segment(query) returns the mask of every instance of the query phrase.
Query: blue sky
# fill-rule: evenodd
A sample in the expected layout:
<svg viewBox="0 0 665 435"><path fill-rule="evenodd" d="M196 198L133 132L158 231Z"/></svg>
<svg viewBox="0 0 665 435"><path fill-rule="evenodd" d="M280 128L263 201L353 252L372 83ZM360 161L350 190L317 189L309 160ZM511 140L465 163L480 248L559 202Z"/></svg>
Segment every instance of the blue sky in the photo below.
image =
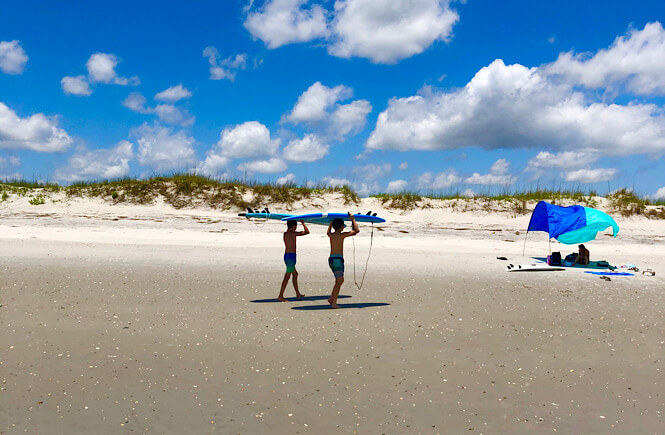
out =
<svg viewBox="0 0 665 435"><path fill-rule="evenodd" d="M299 0L229 1L218 2L68 2L2 1L0 19L0 177L52 180L61 182L194 171L211 176L279 182L349 184L364 194L381 191L484 192L544 187L593 189L602 192L628 186L643 195L665 197L665 30L665 5L662 1L454 2L431 0Z"/></svg>

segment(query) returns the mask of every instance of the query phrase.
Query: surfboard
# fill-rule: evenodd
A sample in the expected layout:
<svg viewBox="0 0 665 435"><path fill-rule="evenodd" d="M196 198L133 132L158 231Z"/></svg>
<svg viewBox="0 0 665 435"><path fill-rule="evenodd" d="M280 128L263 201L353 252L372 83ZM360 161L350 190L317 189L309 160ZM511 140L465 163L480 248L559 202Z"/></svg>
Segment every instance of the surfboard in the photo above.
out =
<svg viewBox="0 0 665 435"><path fill-rule="evenodd" d="M291 216L282 218L283 221L296 220L301 220L309 222L328 222L337 219L341 219L345 221L351 221L347 213L312 213L303 215ZM379 217L360 214L355 214L354 216L357 222L372 223L381 223L385 222L385 219Z"/></svg>
<svg viewBox="0 0 665 435"><path fill-rule="evenodd" d="M258 219L268 219L281 220L287 217L293 216L292 214L270 213L239 213L238 216L245 217L249 219L255 218Z"/></svg>
<svg viewBox="0 0 665 435"><path fill-rule="evenodd" d="M544 263L539 264L535 264L521 265L509 265L506 269L506 271L511 272L526 272L547 271L565 271L566 269L562 267L556 267L550 266Z"/></svg>

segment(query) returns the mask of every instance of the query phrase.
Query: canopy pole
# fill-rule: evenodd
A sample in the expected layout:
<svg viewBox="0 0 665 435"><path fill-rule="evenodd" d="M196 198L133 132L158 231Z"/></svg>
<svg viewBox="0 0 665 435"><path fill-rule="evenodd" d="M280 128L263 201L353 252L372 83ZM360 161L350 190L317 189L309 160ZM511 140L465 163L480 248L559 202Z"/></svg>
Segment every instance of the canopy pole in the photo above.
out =
<svg viewBox="0 0 665 435"><path fill-rule="evenodd" d="M523 251L522 256L524 256L525 252L526 242L528 234L528 229L525 235L525 238L523 247Z"/></svg>

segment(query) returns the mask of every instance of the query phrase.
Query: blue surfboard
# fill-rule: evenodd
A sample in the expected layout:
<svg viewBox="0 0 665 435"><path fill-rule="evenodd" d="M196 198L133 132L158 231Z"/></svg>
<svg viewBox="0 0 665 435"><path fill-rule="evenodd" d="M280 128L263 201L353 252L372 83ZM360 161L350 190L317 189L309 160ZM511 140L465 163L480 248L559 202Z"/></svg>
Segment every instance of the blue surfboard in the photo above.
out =
<svg viewBox="0 0 665 435"><path fill-rule="evenodd" d="M287 218L295 216L291 214L275 213L253 212L251 213L240 213L237 215L241 217L245 217L248 219L259 219L263 220L267 219L278 220L284 220ZM314 219L312 220L308 220L308 223L324 225L328 225L329 220L325 219Z"/></svg>
<svg viewBox="0 0 665 435"><path fill-rule="evenodd" d="M313 222L318 223L323 222L327 223L335 219L341 219L345 221L350 221L350 218L347 213L312 213L303 215L291 216L282 218L283 221L298 220L302 220L308 222ZM385 219L379 217L360 214L355 214L354 216L357 222L370 223L381 223L385 222Z"/></svg>

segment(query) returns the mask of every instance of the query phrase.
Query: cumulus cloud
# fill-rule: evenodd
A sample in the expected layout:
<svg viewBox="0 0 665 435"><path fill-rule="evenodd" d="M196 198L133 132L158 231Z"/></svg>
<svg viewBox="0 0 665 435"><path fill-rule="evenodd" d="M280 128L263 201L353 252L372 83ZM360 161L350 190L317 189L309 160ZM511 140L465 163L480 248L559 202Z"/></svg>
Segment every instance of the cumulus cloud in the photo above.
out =
<svg viewBox="0 0 665 435"><path fill-rule="evenodd" d="M204 48L203 56L208 58L210 67L209 70L211 80L218 80L227 79L233 82L235 79L237 72L246 68L247 56L246 54L237 54L235 57L231 56L222 60L220 54L216 47L212 46Z"/></svg>
<svg viewBox="0 0 665 435"><path fill-rule="evenodd" d="M138 92L132 92L122 103L124 106L135 112L143 114L150 114L155 115L163 122L173 125L189 126L194 123L194 117L190 115L186 109L179 108L173 104L159 104L153 107L146 107L147 102L144 96Z"/></svg>
<svg viewBox="0 0 665 435"><path fill-rule="evenodd" d="M653 196L652 194L652 198L656 200L665 200L665 186L659 188Z"/></svg>
<svg viewBox="0 0 665 435"><path fill-rule="evenodd" d="M352 184L350 180L343 178L339 178L327 176L321 179L321 183L326 186L333 188L338 188L346 186L351 186ZM310 184L308 181L308 186L314 186L317 184L315 183Z"/></svg>
<svg viewBox="0 0 665 435"><path fill-rule="evenodd" d="M301 42L305 42L328 36L327 13L321 5L314 5L309 8L303 7L309 0L267 0L262 7L248 14L244 24L246 28L254 38L262 40L269 48L273 49L286 44Z"/></svg>
<svg viewBox="0 0 665 435"><path fill-rule="evenodd" d="M224 173L223 170L227 168L231 161L228 157L221 156L213 151L210 151L207 155L205 160L198 165L196 172L208 176L218 176Z"/></svg>
<svg viewBox="0 0 665 435"><path fill-rule="evenodd" d="M366 181L372 181L377 180L384 177L388 175L392 172L392 165L388 163L384 163L382 164L369 164L367 165L354 167L352 170L354 175L360 179Z"/></svg>
<svg viewBox="0 0 665 435"><path fill-rule="evenodd" d="M63 77L61 81L61 85L64 92L69 95L88 96L92 94L92 90L89 84L96 83L126 85L130 85L135 86L141 83L137 76L129 78L118 76L115 69L120 60L113 54L101 53L92 54L86 63L88 75L68 76Z"/></svg>
<svg viewBox="0 0 665 435"><path fill-rule="evenodd" d="M456 172L454 169L452 169L435 174L431 172L426 172L417 177L416 184L419 189L438 190L446 189L458 184L462 181L461 177Z"/></svg>
<svg viewBox="0 0 665 435"><path fill-rule="evenodd" d="M65 130L58 127L57 119L40 113L24 118L19 117L15 112L2 102L0 102L0 148L9 149L26 149L43 152L52 152L63 151L71 144L72 140Z"/></svg>
<svg viewBox="0 0 665 435"><path fill-rule="evenodd" d="M583 167L597 160L598 156L590 153L573 151L568 151L557 153L552 153L545 151L541 151L533 158L528 161L526 171L532 171L541 173L545 170L552 169L574 169Z"/></svg>
<svg viewBox="0 0 665 435"><path fill-rule="evenodd" d="M89 80L92 82L99 82L107 84L128 85L138 85L139 81L138 77L127 78L118 76L115 70L116 67L119 62L118 58L113 54L101 53L98 52L90 56L86 64Z"/></svg>
<svg viewBox="0 0 665 435"><path fill-rule="evenodd" d="M185 88L182 84L177 84L179 85L172 86L163 91L160 92L155 95L154 99L158 101L162 101L170 103L174 103L182 99L190 98L192 96L192 92Z"/></svg>
<svg viewBox="0 0 665 435"><path fill-rule="evenodd" d="M505 159L499 159L491 166L489 174L472 173L472 176L466 178L464 181L469 184L488 185L509 185L515 183L517 177L508 174L510 163Z"/></svg>
<svg viewBox="0 0 665 435"><path fill-rule="evenodd" d="M313 162L321 159L328 154L329 146L322 141L317 135L311 134L307 134L301 139L297 139L290 141L283 151L283 157L287 160L300 163L301 162Z"/></svg>
<svg viewBox="0 0 665 435"><path fill-rule="evenodd" d="M600 50L594 54L588 53L562 53L555 62L544 67L545 73L557 76L567 82L589 88L598 88L614 90L623 87L630 92L640 95L665 94L665 31L660 22L653 22L645 25L642 30L630 29L627 34L616 38L614 42L609 48Z"/></svg>
<svg viewBox="0 0 665 435"><path fill-rule="evenodd" d="M320 121L327 115L327 111L338 101L350 98L353 94L352 89L343 85L339 85L332 88L326 86L317 81L313 84L304 92L299 97L294 107L289 115L285 118L294 124L303 123L310 123Z"/></svg>
<svg viewBox="0 0 665 435"><path fill-rule="evenodd" d="M433 0L343 0L335 2L334 11L335 17L331 25L334 35L332 42L328 49L332 55L345 58L356 57L369 58L372 62L391 64L424 51L436 41L447 41L451 37L453 27L459 18L458 13L449 8L449 1Z"/></svg>
<svg viewBox="0 0 665 435"><path fill-rule="evenodd" d="M651 104L618 105L587 101L585 94L573 90L570 86L552 82L536 68L528 68L521 65L505 65L502 60L497 60L479 71L465 87L448 92L437 92L390 100L388 108L379 114L376 126L366 143L367 149L426 150L439 150L475 146L491 149L502 148L544 148L557 151L575 150L589 152L601 152L625 155L636 153L657 153L665 150L665 118L661 107Z"/></svg>
<svg viewBox="0 0 665 435"><path fill-rule="evenodd" d="M403 162L397 167L401 170L405 170L408 169L408 162Z"/></svg>
<svg viewBox="0 0 665 435"><path fill-rule="evenodd" d="M566 181L570 182L589 183L593 183L612 180L617 175L617 170L613 168L599 168L595 169L584 169L567 172L564 177Z"/></svg>
<svg viewBox="0 0 665 435"><path fill-rule="evenodd" d="M61 83L62 88L65 94L72 95L83 96L87 96L91 95L92 91L86 78L83 74L75 77L66 76L62 78Z"/></svg>
<svg viewBox="0 0 665 435"><path fill-rule="evenodd" d="M55 178L61 180L69 182L73 182L89 180L114 179L124 177L129 174L129 162L133 157L133 145L127 141L121 141L116 146L111 149L81 150L69 157L67 167L57 169Z"/></svg>
<svg viewBox="0 0 665 435"><path fill-rule="evenodd" d="M333 10L327 10L319 3L306 8L307 0L268 0L260 8L250 8L244 25L254 37L263 41L271 49L287 44L323 39L331 55L345 58L360 57L369 59L373 62L391 64L420 53L437 41L447 41L451 38L453 26L459 19L457 12L451 9L448 0L339 0L333 3Z"/></svg>
<svg viewBox="0 0 665 435"><path fill-rule="evenodd" d="M285 171L287 167L286 163L282 160L278 158L271 158L266 160L259 160L244 162L238 165L238 170L243 172L254 173L276 173Z"/></svg>
<svg viewBox="0 0 665 435"><path fill-rule="evenodd" d="M157 124L152 126L146 124L134 130L131 134L137 138L138 148L138 159L141 165L150 167L157 172L188 169L192 167L196 160L193 145L195 140L183 131L174 132L171 128L161 126Z"/></svg>
<svg viewBox="0 0 665 435"><path fill-rule="evenodd" d="M280 186L287 185L294 185L296 177L293 173L290 173L286 175L277 179L276 184Z"/></svg>
<svg viewBox="0 0 665 435"><path fill-rule="evenodd" d="M225 128L220 134L220 139L217 145L222 155L233 158L254 158L264 156L272 156L276 153L280 143L279 139L271 139L270 132L266 126L256 121L248 121L232 127Z"/></svg>
<svg viewBox="0 0 665 435"><path fill-rule="evenodd" d="M387 186L386 191L388 193L399 193L405 191L409 183L405 180L399 179L398 180L394 180L389 182Z"/></svg>
<svg viewBox="0 0 665 435"><path fill-rule="evenodd" d="M343 140L347 135L359 133L365 126L367 116L372 110L371 104L365 100L356 100L344 105L338 102L351 98L354 90L341 84L331 88L324 85L320 82L316 82L302 93L291 111L284 119L295 124L303 123L315 128L332 139Z"/></svg>
<svg viewBox="0 0 665 435"><path fill-rule="evenodd" d="M0 70L6 74L17 75L22 73L28 60L28 57L17 39L12 41L0 41Z"/></svg>
<svg viewBox="0 0 665 435"><path fill-rule="evenodd" d="M357 100L348 104L342 105L338 105L331 116L331 121L329 129L332 134L341 140L348 135L359 133L365 127L367 116L372 110L371 104L366 100Z"/></svg>

